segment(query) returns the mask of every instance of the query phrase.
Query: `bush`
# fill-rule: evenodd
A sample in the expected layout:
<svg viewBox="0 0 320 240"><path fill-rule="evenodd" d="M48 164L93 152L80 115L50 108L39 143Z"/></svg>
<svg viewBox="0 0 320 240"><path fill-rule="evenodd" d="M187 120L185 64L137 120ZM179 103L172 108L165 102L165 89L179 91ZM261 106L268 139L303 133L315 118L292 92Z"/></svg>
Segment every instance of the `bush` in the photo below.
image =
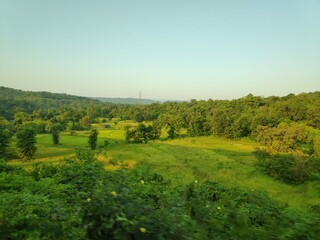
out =
<svg viewBox="0 0 320 240"><path fill-rule="evenodd" d="M301 156L297 156L286 154L278 154L272 155L265 152L265 151L258 150L254 152L258 160L258 165L270 176L276 179L284 182L290 184L301 184L307 181L312 180L318 180L320 176L320 159L315 158L311 157Z"/></svg>

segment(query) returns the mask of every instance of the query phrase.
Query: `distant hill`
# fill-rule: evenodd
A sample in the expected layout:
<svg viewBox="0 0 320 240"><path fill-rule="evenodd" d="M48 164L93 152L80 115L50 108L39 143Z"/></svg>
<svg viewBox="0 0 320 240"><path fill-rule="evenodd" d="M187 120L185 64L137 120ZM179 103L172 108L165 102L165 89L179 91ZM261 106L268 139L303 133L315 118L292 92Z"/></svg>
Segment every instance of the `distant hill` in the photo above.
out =
<svg viewBox="0 0 320 240"><path fill-rule="evenodd" d="M43 110L59 108L60 107L71 104L81 106L93 104L99 104L100 102L96 100L89 98L76 96L65 94L53 93L41 91L42 92L24 91L0 86L0 115L8 119L13 119L15 109L23 109L27 113L31 113L35 110Z"/></svg>
<svg viewBox="0 0 320 240"><path fill-rule="evenodd" d="M0 86L0 99L5 99L26 100L46 99L55 100L59 100L66 103L77 101L94 102L95 102L95 100L90 98L72 95L67 94L63 93L54 93L42 91L26 91Z"/></svg>
<svg viewBox="0 0 320 240"><path fill-rule="evenodd" d="M158 103L162 101L157 101L149 99L145 99L131 98L108 98L94 97L93 99L99 100L99 101L112 103L119 104L142 104L146 105L156 103Z"/></svg>

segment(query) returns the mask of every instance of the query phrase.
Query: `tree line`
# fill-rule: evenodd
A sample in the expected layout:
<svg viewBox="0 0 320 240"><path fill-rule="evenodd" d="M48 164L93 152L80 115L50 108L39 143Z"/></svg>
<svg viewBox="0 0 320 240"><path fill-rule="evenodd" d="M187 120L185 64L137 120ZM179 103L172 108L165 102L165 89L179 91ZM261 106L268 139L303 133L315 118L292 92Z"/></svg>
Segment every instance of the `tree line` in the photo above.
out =
<svg viewBox="0 0 320 240"><path fill-rule="evenodd" d="M31 127L36 133L52 133L52 126L60 124L60 130L72 132L79 130L90 129L92 123L98 122L99 118L127 120L133 120L139 123L146 121L151 122L160 129L166 128L168 137L172 139L181 136L181 130L186 128L188 136L202 136L215 135L232 139L247 137L253 138L263 144L271 151L300 152L306 154L319 156L320 140L319 134L320 124L320 92L306 93L296 95L292 94L282 97L271 96L266 98L250 94L240 99L228 100L192 100L188 102L175 102L157 103L149 105L134 105L105 103L90 99L63 94L41 93L26 92L0 87L0 110L2 118L2 125L14 132L23 126ZM127 138L133 139L133 135L139 135L133 132L129 132ZM4 132L2 137L9 134ZM5 119L9 122L4 123Z"/></svg>

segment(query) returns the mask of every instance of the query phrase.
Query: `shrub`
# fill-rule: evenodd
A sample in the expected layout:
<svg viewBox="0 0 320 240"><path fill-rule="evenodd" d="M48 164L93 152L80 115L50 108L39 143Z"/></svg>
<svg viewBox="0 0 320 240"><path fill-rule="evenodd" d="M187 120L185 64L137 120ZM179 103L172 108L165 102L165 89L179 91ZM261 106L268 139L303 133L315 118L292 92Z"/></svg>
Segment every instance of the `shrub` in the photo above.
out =
<svg viewBox="0 0 320 240"><path fill-rule="evenodd" d="M320 174L320 159L315 158L311 157L301 156L297 156L286 154L278 154L272 155L265 152L265 151L258 150L254 152L258 160L258 165L270 176L276 179L284 182L290 184L300 184L310 180L315 180L319 179Z"/></svg>

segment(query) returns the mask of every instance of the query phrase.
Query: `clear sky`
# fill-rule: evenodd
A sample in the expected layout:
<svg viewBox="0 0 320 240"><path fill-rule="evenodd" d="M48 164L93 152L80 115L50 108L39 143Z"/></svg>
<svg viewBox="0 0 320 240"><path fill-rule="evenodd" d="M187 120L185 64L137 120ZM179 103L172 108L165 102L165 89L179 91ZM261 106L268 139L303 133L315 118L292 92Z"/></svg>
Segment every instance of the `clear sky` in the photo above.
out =
<svg viewBox="0 0 320 240"><path fill-rule="evenodd" d="M189 0L100 0L55 0L51 1L39 0L0 0L0 85L25 90L58 92L84 96L109 97L138 97L141 88L142 98L188 100L193 98L200 99L229 99L242 97L250 93L262 96L276 95L281 96L293 93L320 91L320 0Z"/></svg>

